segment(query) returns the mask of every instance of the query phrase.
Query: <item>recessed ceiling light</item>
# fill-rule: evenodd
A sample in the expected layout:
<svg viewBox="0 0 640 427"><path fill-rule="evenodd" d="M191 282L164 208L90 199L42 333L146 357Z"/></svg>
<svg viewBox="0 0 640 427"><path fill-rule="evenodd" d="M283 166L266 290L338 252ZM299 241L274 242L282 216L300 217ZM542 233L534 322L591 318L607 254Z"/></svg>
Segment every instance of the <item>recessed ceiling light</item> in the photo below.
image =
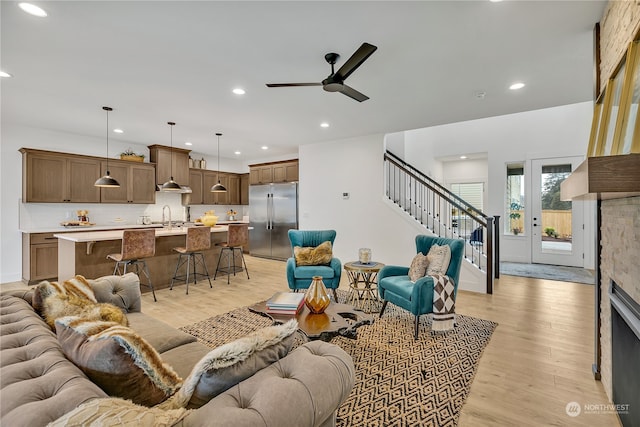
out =
<svg viewBox="0 0 640 427"><path fill-rule="evenodd" d="M330 126L329 123L325 122L324 122L319 125L323 128L328 128Z"/></svg>
<svg viewBox="0 0 640 427"><path fill-rule="evenodd" d="M13 77L10 73L4 71L0 71L0 77L8 78Z"/></svg>
<svg viewBox="0 0 640 427"><path fill-rule="evenodd" d="M516 82L518 83L514 83L508 88L511 90L517 90L522 88L525 87L525 84L521 82Z"/></svg>
<svg viewBox="0 0 640 427"><path fill-rule="evenodd" d="M41 17L45 17L47 16L47 12L41 8L37 6L30 3L22 2L17 5L22 9L22 10L34 16Z"/></svg>
<svg viewBox="0 0 640 427"><path fill-rule="evenodd" d="M488 0L491 2L498 3L496 2L500 2L503 0Z"/></svg>
<svg viewBox="0 0 640 427"><path fill-rule="evenodd" d="M467 159L467 156L465 155L462 155L458 158L465 160L463 159Z"/></svg>
<svg viewBox="0 0 640 427"><path fill-rule="evenodd" d="M119 128L117 128L113 129L114 134L115 133L117 133L121 134L125 132L123 130Z"/></svg>
<svg viewBox="0 0 640 427"><path fill-rule="evenodd" d="M242 153L239 151L235 151L234 154L239 155Z"/></svg>
<svg viewBox="0 0 640 427"><path fill-rule="evenodd" d="M266 150L269 148L266 146L262 146L261 148L262 150Z"/></svg>
<svg viewBox="0 0 640 427"><path fill-rule="evenodd" d="M234 88L233 91L233 93L238 95L242 95L246 93L244 89L240 88Z"/></svg>
<svg viewBox="0 0 640 427"><path fill-rule="evenodd" d="M185 145L190 146L194 145L192 143L187 141L186 143L185 141Z"/></svg>

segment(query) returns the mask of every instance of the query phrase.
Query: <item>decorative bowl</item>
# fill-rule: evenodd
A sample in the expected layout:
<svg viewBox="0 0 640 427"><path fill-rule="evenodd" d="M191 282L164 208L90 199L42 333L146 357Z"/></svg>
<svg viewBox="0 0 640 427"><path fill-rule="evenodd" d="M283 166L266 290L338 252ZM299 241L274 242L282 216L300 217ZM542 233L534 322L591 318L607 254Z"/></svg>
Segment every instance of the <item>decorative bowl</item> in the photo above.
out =
<svg viewBox="0 0 640 427"><path fill-rule="evenodd" d="M200 219L202 223L206 226L211 227L215 226L218 220L218 217L214 215L205 215L200 218Z"/></svg>

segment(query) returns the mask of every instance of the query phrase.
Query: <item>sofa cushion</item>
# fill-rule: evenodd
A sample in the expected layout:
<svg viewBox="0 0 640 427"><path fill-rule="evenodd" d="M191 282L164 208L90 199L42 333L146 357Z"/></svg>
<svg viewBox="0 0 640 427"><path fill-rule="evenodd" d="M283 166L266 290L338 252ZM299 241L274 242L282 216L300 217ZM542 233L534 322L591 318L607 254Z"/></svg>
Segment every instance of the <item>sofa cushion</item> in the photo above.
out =
<svg viewBox="0 0 640 427"><path fill-rule="evenodd" d="M409 277L412 282L416 281L420 278L425 276L429 262L427 256L421 253L416 254L411 263L409 270Z"/></svg>
<svg viewBox="0 0 640 427"><path fill-rule="evenodd" d="M143 313L128 313L129 325L137 334L143 338L159 353L163 353L174 348L190 343L195 342L196 338L148 315Z"/></svg>
<svg viewBox="0 0 640 427"><path fill-rule="evenodd" d="M2 379L1 384L0 426L43 426L75 408L84 402L99 397L108 397L105 393L88 379L85 375L65 357L55 335L42 319L24 299L2 294L0 301L0 344L2 351L0 362Z"/></svg>
<svg viewBox="0 0 640 427"><path fill-rule="evenodd" d="M451 249L449 245L445 244L441 246L433 243L427 255L428 263L426 274L431 276L436 275L446 275L451 259Z"/></svg>
<svg viewBox="0 0 640 427"><path fill-rule="evenodd" d="M113 322L89 320L72 316L56 319L56 328L58 339L66 356L74 363L94 382L110 395L130 399L135 403L147 406L153 406L163 401L170 396L180 387L182 380L169 365L164 364L158 352L148 343L131 329Z"/></svg>
<svg viewBox="0 0 640 427"><path fill-rule="evenodd" d="M196 341L173 348L160 354L164 362L172 367L180 377L187 378L197 363L209 353L212 349L204 344Z"/></svg>
<svg viewBox="0 0 640 427"><path fill-rule="evenodd" d="M333 257L332 252L332 246L330 241L326 241L315 247L306 247L294 246L294 255L297 267L298 266L329 265Z"/></svg>
<svg viewBox="0 0 640 427"><path fill-rule="evenodd" d="M297 279L310 279L316 276L321 276L325 279L329 279L334 277L335 272L332 267L326 266L304 266L300 267L297 267L294 272L294 277Z"/></svg>
<svg viewBox="0 0 640 427"><path fill-rule="evenodd" d="M198 408L205 404L214 397L253 375L253 374L287 355L293 343L294 333L298 328L297 320L293 319L284 324L263 328L235 341L223 345L211 351L195 365L191 373L185 380L183 386L171 400L171 407L179 407Z"/></svg>
<svg viewBox="0 0 640 427"><path fill-rule="evenodd" d="M36 305L42 307L42 314L49 326L55 330L55 320L60 317L67 316L80 316L86 318L97 319L116 322L125 326L128 324L126 316L120 308L108 303L98 303L89 283L83 276L79 275L62 283L43 281L37 286L34 298Z"/></svg>

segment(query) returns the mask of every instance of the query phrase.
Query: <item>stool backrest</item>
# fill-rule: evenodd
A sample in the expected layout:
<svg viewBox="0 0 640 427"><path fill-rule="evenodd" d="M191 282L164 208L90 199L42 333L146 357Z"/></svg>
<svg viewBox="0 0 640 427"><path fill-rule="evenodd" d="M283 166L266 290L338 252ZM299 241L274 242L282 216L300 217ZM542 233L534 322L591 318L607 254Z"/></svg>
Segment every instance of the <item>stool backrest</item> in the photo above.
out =
<svg viewBox="0 0 640 427"><path fill-rule="evenodd" d="M211 227L199 226L195 226L193 227L188 227L187 232L186 243L185 248L187 252L195 252L205 250L211 248Z"/></svg>
<svg viewBox="0 0 640 427"><path fill-rule="evenodd" d="M155 255L155 229L151 229L125 230L124 229L122 241L122 260L133 260L143 258L151 257Z"/></svg>
<svg viewBox="0 0 640 427"><path fill-rule="evenodd" d="M248 224L228 224L228 230L227 245L230 247L236 247L248 244Z"/></svg>

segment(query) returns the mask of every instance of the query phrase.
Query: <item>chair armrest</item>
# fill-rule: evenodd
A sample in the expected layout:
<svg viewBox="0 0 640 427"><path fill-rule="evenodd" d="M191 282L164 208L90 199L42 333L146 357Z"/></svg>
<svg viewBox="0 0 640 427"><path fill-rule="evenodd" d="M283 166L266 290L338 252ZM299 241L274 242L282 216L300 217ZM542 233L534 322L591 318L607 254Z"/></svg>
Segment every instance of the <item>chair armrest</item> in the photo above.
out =
<svg viewBox="0 0 640 427"><path fill-rule="evenodd" d="M408 275L409 267L389 265L385 265L379 272L377 276L378 284L383 278L391 276L399 276Z"/></svg>
<svg viewBox="0 0 640 427"><path fill-rule="evenodd" d="M286 270L287 279L289 286L290 289L295 289L294 282L295 284L295 278L294 274L296 266L295 260L296 259L292 257L287 259Z"/></svg>
<svg viewBox="0 0 640 427"><path fill-rule="evenodd" d="M127 313L141 311L141 295L139 277L134 273L128 273L122 276L106 276L96 279L87 279L95 294L97 301L101 303L110 303L122 309Z"/></svg>
<svg viewBox="0 0 640 427"><path fill-rule="evenodd" d="M422 306L424 302L429 300L433 301L433 292L434 284L433 277L429 276L424 276L416 281L413 288L412 292L412 296L411 303L412 307L411 311L414 313L419 313L424 311ZM430 312L431 306L428 311ZM429 294L431 298L428 297Z"/></svg>

